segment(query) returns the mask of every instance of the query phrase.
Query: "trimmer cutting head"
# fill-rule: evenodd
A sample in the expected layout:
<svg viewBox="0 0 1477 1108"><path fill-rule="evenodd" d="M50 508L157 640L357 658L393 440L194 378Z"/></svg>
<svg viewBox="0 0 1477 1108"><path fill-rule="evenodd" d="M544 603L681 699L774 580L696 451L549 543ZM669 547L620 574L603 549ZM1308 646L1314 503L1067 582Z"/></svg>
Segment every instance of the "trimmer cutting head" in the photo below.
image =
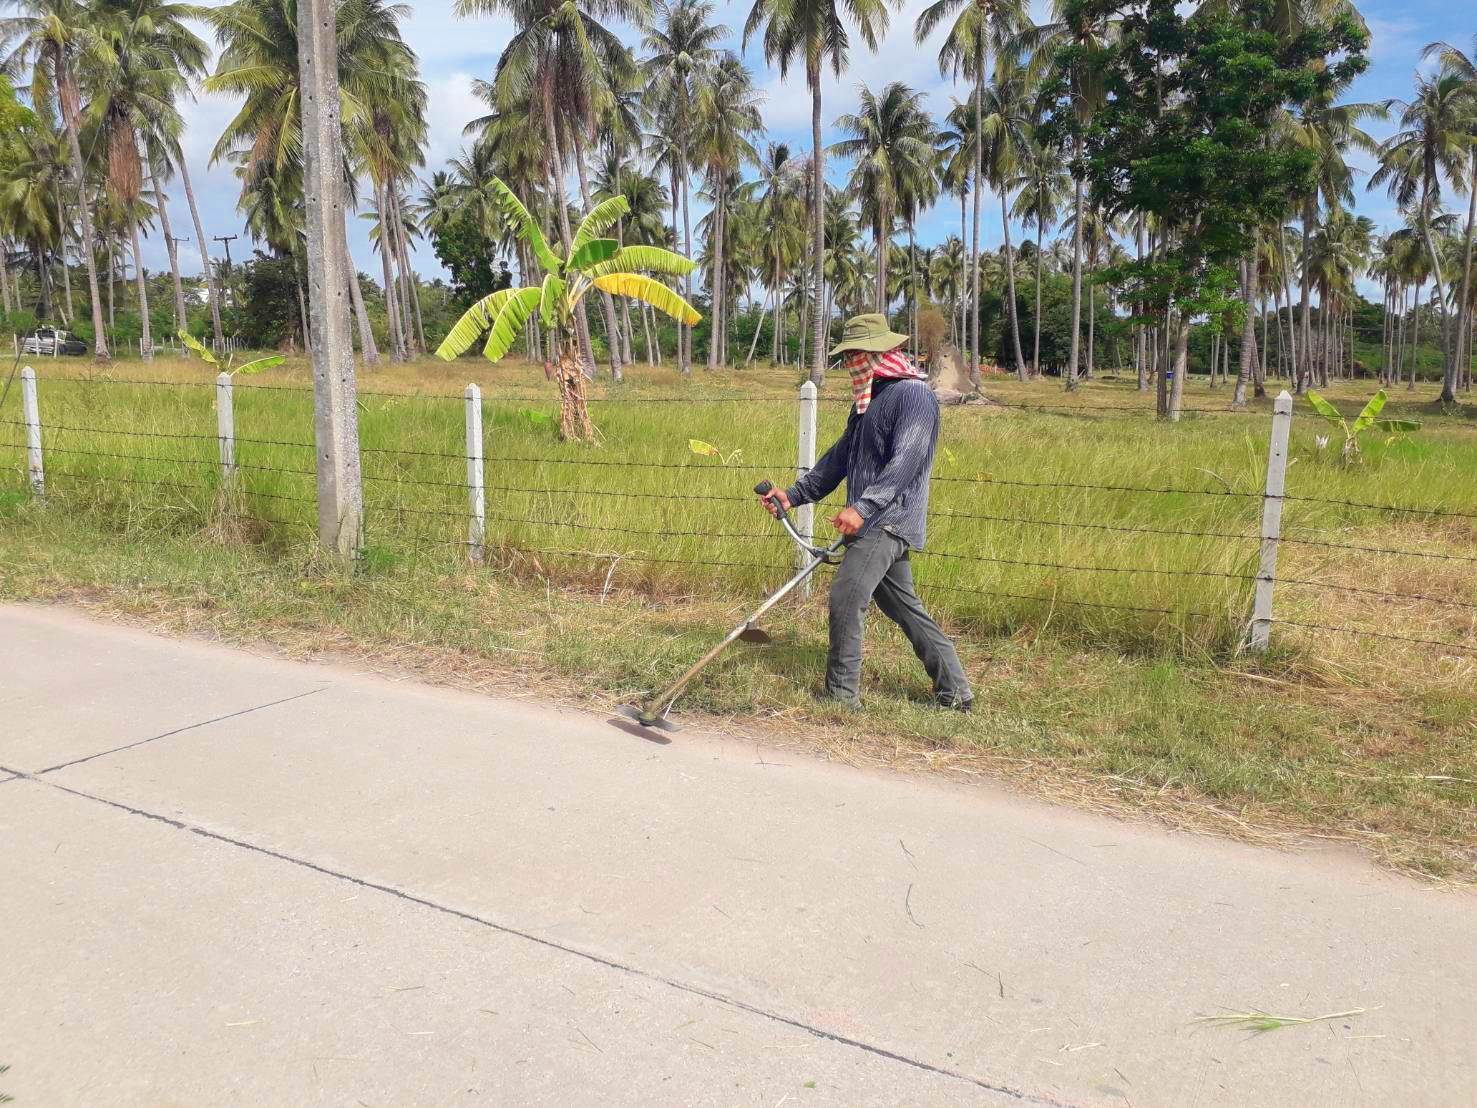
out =
<svg viewBox="0 0 1477 1108"><path fill-rule="evenodd" d="M663 716L648 716L643 708L637 705L621 705L616 710L617 714L633 721L643 727L666 732L679 732L680 727Z"/></svg>

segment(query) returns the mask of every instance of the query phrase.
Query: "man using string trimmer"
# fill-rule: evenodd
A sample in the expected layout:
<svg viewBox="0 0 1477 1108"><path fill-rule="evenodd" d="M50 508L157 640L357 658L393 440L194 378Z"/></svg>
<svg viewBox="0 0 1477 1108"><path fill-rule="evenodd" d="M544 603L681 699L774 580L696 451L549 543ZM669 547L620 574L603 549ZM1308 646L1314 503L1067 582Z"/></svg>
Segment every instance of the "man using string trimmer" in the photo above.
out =
<svg viewBox="0 0 1477 1108"><path fill-rule="evenodd" d="M829 592L830 641L825 683L825 696L843 705L859 709L863 619L871 600L902 629L932 680L937 705L967 712L972 708L973 694L953 644L925 609L914 589L909 554L924 545L930 476L940 425L939 406L923 375L900 348L908 337L891 331L883 314L864 314L849 320L831 356L843 355L855 402L843 434L808 472L787 489L773 489L760 496L771 513L824 499L845 479L847 483L847 506L830 521L846 540L846 553Z"/></svg>

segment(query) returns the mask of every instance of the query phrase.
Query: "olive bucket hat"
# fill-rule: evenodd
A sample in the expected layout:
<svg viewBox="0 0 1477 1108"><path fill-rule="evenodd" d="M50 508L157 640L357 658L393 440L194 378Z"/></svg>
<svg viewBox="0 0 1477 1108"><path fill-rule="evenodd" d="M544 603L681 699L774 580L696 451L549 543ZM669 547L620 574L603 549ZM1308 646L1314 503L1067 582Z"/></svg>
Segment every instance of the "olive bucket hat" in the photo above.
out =
<svg viewBox="0 0 1477 1108"><path fill-rule="evenodd" d="M857 315L847 321L844 326L841 341L830 349L829 356L834 356L848 351L885 352L895 349L908 341L908 336L891 331L885 315L878 313Z"/></svg>

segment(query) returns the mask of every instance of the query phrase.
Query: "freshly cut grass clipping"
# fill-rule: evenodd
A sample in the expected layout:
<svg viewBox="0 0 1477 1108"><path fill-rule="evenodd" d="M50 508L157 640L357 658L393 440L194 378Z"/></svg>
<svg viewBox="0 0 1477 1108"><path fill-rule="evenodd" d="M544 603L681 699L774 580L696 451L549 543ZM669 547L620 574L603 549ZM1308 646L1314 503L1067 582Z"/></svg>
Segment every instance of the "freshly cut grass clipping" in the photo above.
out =
<svg viewBox="0 0 1477 1108"><path fill-rule="evenodd" d="M1304 1025L1356 1016L1375 1009L1355 1008L1348 1010L1309 1017L1277 1015L1257 1010L1242 1012L1229 1012L1217 1015L1198 1017L1198 1022L1218 1025L1259 1034L1291 1026Z"/></svg>

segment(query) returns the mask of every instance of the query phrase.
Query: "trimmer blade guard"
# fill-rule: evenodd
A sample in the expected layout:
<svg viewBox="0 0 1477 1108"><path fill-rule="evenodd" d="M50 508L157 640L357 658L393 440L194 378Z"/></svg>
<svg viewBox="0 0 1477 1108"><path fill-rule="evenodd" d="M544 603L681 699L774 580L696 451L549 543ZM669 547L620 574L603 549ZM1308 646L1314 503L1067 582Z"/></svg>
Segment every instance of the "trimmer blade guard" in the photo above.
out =
<svg viewBox="0 0 1477 1108"><path fill-rule="evenodd" d="M667 732L676 732L681 729L674 723L662 716L648 716L642 707L635 705L623 705L616 708L617 714L631 720L644 727Z"/></svg>
<svg viewBox="0 0 1477 1108"><path fill-rule="evenodd" d="M769 644L773 641L771 636L763 628L752 626L744 629L738 636L739 640L745 642L753 644Z"/></svg>

